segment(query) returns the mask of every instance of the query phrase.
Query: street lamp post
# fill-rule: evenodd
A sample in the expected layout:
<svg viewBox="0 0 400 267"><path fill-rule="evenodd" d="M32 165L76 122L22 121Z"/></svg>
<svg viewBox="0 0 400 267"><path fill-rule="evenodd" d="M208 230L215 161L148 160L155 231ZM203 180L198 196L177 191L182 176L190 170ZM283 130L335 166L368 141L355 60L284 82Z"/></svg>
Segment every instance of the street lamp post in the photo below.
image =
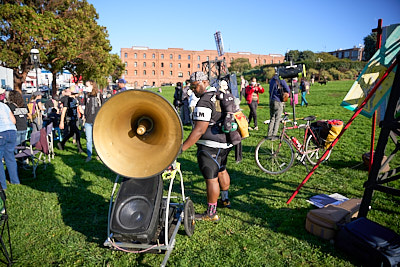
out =
<svg viewBox="0 0 400 267"><path fill-rule="evenodd" d="M40 63L40 59L39 50L37 49L31 49L30 54L31 61L35 68L36 72L36 89L37 91L39 86L38 71L38 66Z"/></svg>

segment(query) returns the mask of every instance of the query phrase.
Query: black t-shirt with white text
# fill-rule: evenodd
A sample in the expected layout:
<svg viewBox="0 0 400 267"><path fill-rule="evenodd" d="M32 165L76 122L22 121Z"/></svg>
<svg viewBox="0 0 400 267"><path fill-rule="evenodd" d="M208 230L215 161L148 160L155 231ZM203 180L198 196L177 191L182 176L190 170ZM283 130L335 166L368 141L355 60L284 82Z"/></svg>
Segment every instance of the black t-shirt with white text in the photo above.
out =
<svg viewBox="0 0 400 267"><path fill-rule="evenodd" d="M27 130L27 115L29 112L26 104L25 104L21 107L17 107L16 105L12 103L8 103L9 106L11 111L13 114L16 120L16 125L17 131Z"/></svg>

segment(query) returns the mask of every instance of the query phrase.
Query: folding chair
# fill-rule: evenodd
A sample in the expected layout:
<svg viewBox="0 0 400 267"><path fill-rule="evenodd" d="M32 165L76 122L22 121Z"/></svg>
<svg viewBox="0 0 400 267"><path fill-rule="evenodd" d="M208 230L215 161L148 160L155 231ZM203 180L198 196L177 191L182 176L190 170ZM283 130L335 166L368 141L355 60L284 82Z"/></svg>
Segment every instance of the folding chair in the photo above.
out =
<svg viewBox="0 0 400 267"><path fill-rule="evenodd" d="M48 143L48 148L49 152L48 157L50 163L51 159L54 159L55 151L54 153L54 148L53 127L53 123L51 123L46 126L47 139Z"/></svg>
<svg viewBox="0 0 400 267"><path fill-rule="evenodd" d="M40 161L44 162L46 161L41 160L43 153L41 150L36 149L35 145L39 143L40 141L41 132L37 131L32 133L29 140L30 144L29 147L24 147L22 150L21 147L17 147L18 151L18 152L15 156L16 160L25 164L25 160L28 160L30 166L32 167L33 171L33 177L36 178L36 169L40 162Z"/></svg>
<svg viewBox="0 0 400 267"><path fill-rule="evenodd" d="M12 265L12 251L10 234L8 218L7 210L6 205L6 196L4 190L3 190L0 185L0 212L1 210L0 217L0 249L4 257L5 258L0 258L0 262L1 262L10 266Z"/></svg>

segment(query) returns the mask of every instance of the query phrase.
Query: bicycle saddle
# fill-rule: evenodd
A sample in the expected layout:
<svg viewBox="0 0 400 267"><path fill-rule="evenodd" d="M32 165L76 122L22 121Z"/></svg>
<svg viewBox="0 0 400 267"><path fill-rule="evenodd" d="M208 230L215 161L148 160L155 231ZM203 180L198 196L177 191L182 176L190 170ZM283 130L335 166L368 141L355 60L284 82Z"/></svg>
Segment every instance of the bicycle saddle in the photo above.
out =
<svg viewBox="0 0 400 267"><path fill-rule="evenodd" d="M308 121L313 121L317 118L314 116L308 116L304 118L303 119L303 120Z"/></svg>

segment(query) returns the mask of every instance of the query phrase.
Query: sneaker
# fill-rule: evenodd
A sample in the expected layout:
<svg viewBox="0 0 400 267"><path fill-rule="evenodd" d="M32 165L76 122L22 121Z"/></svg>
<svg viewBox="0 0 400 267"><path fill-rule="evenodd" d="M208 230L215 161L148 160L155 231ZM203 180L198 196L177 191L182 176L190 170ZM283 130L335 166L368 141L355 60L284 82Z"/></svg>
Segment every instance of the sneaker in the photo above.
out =
<svg viewBox="0 0 400 267"><path fill-rule="evenodd" d="M58 142L60 143L57 143L58 149L60 150L64 150L64 145L63 147L62 143Z"/></svg>
<svg viewBox="0 0 400 267"><path fill-rule="evenodd" d="M195 220L196 220L200 221L198 220L209 221L216 222L220 221L220 218L216 212L215 214L211 216L206 213L202 213L204 214L195 214Z"/></svg>
<svg viewBox="0 0 400 267"><path fill-rule="evenodd" d="M86 162L92 161L91 160L92 158L91 157L87 157L85 161Z"/></svg>
<svg viewBox="0 0 400 267"><path fill-rule="evenodd" d="M259 131L257 130L259 129L257 125L254 129L254 130Z"/></svg>
<svg viewBox="0 0 400 267"><path fill-rule="evenodd" d="M253 130L253 128L249 126L248 129L249 130Z"/></svg>
<svg viewBox="0 0 400 267"><path fill-rule="evenodd" d="M224 208L231 208L231 203L229 199L225 199L225 200L220 199L219 202L220 202L220 206Z"/></svg>

